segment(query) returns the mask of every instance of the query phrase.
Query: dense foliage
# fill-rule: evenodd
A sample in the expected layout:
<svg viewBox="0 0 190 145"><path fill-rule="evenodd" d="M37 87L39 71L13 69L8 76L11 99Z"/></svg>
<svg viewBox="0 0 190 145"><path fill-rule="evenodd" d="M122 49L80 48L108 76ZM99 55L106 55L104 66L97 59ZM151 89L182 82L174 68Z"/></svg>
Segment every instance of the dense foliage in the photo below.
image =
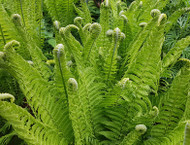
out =
<svg viewBox="0 0 190 145"><path fill-rule="evenodd" d="M66 145L71 144L84 145L167 145L190 144L190 73L189 46L190 42L189 29L189 3L185 1L175 3L169 0L137 0L130 2L115 0L96 1L58 0L0 0L0 90L2 94L0 94L0 144L60 145ZM50 27L47 22L53 23ZM53 52L50 47L54 47Z"/></svg>

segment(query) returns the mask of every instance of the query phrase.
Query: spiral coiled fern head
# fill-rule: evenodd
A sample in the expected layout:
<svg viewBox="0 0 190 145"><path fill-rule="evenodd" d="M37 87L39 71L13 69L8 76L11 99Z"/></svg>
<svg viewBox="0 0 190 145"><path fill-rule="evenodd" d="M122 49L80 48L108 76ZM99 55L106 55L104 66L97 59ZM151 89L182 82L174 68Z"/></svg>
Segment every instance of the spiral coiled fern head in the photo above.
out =
<svg viewBox="0 0 190 145"><path fill-rule="evenodd" d="M26 61L31 65L34 65L34 62L30 60Z"/></svg>
<svg viewBox="0 0 190 145"><path fill-rule="evenodd" d="M144 2L140 1L139 6L139 8L142 8L143 7L143 3Z"/></svg>
<svg viewBox="0 0 190 145"><path fill-rule="evenodd" d="M4 46L5 51L6 50L11 49L18 47L20 47L20 43L18 41L14 40L13 40L9 42Z"/></svg>
<svg viewBox="0 0 190 145"><path fill-rule="evenodd" d="M91 25L93 25L91 23L87 23L82 29L84 31L89 30Z"/></svg>
<svg viewBox="0 0 190 145"><path fill-rule="evenodd" d="M90 31L94 37L96 37L100 34L102 29L100 24L96 23L93 23L90 27Z"/></svg>
<svg viewBox="0 0 190 145"><path fill-rule="evenodd" d="M74 92L78 90L78 83L77 82L74 78L70 78L68 81L69 90L74 91Z"/></svg>
<svg viewBox="0 0 190 145"><path fill-rule="evenodd" d="M160 10L156 9L152 9L154 10L151 10L150 15L154 18L160 15L161 14Z"/></svg>
<svg viewBox="0 0 190 145"><path fill-rule="evenodd" d="M146 22L142 22L138 25L143 28L147 26L147 23Z"/></svg>
<svg viewBox="0 0 190 145"><path fill-rule="evenodd" d="M154 106L152 111L150 111L150 115L155 117L158 116L159 112L159 109L155 106Z"/></svg>
<svg viewBox="0 0 190 145"><path fill-rule="evenodd" d="M158 19L158 26L159 26L163 24L167 21L167 15L165 14L160 14L160 15Z"/></svg>
<svg viewBox="0 0 190 145"><path fill-rule="evenodd" d="M109 7L109 0L105 0L105 7Z"/></svg>
<svg viewBox="0 0 190 145"><path fill-rule="evenodd" d="M107 31L106 34L108 37L112 36L112 35L114 31L110 29L110 30Z"/></svg>
<svg viewBox="0 0 190 145"><path fill-rule="evenodd" d="M1 52L0 50L0 58L3 58L5 56L4 52Z"/></svg>
<svg viewBox="0 0 190 145"><path fill-rule="evenodd" d="M138 124L140 125L136 125L135 130L141 134L143 134L147 131L147 127L143 124Z"/></svg>
<svg viewBox="0 0 190 145"><path fill-rule="evenodd" d="M8 93L3 93L1 94L0 95L0 101L6 99L10 99L10 100L12 104L15 100L15 97L12 95Z"/></svg>
<svg viewBox="0 0 190 145"><path fill-rule="evenodd" d="M15 25L17 25L21 26L22 24L21 20L21 16L18 14L13 14L11 17L12 20Z"/></svg>
<svg viewBox="0 0 190 145"><path fill-rule="evenodd" d="M79 29L76 25L71 24L69 25L65 26L67 27L62 27L59 29L59 33L63 36L65 34L66 34L70 33L72 29L80 30Z"/></svg>
<svg viewBox="0 0 190 145"><path fill-rule="evenodd" d="M53 51L55 52L53 53L58 55L56 56L59 57L64 53L64 45L63 44L60 44L56 45L56 46Z"/></svg>
<svg viewBox="0 0 190 145"><path fill-rule="evenodd" d="M114 37L116 41L116 42L121 40L125 39L125 34L121 32L122 31L118 28L115 28L113 32Z"/></svg>
<svg viewBox="0 0 190 145"><path fill-rule="evenodd" d="M56 20L56 22L55 20L53 24L55 29L58 30L59 30L60 26L60 22Z"/></svg>
<svg viewBox="0 0 190 145"><path fill-rule="evenodd" d="M120 87L124 89L126 87L126 83L131 81L128 79L130 78L123 78L118 84Z"/></svg>
<svg viewBox="0 0 190 145"><path fill-rule="evenodd" d="M74 24L78 25L82 24L82 22L83 18L81 17L76 17L74 20Z"/></svg>
<svg viewBox="0 0 190 145"><path fill-rule="evenodd" d="M128 22L128 19L124 13L123 9L121 12L120 10L119 16L124 19L125 22Z"/></svg>

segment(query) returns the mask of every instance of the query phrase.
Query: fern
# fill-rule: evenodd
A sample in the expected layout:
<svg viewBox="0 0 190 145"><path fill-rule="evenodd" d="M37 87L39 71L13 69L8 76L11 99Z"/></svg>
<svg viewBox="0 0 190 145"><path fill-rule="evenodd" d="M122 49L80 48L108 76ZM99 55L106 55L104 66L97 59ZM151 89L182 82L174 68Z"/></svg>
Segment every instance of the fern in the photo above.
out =
<svg viewBox="0 0 190 145"><path fill-rule="evenodd" d="M63 1L59 0L50 1L46 0L44 2L53 21L54 26L51 38L55 32L54 44L53 55L49 61L46 57L41 49L42 28L41 24L43 8L42 1L38 0L33 1L29 0L20 1L7 0L1 1L0 14L3 14L0 18L0 62L1 88L2 94L0 94L0 115L3 119L2 128L0 132L4 131L0 139L0 143L7 144L13 136L17 136L23 140L27 144L42 145L67 145L72 144L83 145L161 145L188 144L189 140L190 101L189 96L190 68L190 63L188 59L184 58L178 59L181 55L184 49L189 47L189 36L184 35L178 38L174 45L163 45L166 34L172 27L176 20L184 13L189 11L189 8L182 8L167 16L161 12L165 7L169 1L147 0L135 0L128 6L123 2L119 0L106 0L101 3L100 8L100 23L94 21L88 8L88 2L84 1L70 0ZM18 97L23 94L26 99L26 105L19 104ZM19 85L22 93L13 92L12 84ZM165 55L164 49L170 50ZM176 66L177 76L173 71ZM75 11L79 15L75 18ZM16 2L12 6L11 2ZM6 71L8 75L3 75ZM15 81L11 81L14 77Z"/></svg>

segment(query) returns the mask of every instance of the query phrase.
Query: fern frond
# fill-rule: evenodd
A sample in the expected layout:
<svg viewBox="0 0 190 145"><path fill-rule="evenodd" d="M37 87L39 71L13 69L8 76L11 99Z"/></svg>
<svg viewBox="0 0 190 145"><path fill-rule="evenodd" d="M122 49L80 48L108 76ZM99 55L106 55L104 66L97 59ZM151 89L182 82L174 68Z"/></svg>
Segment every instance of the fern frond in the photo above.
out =
<svg viewBox="0 0 190 145"><path fill-rule="evenodd" d="M111 81L115 79L115 78L114 74L115 75L117 70L117 66L116 64L117 62L118 50L120 43L125 37L125 35L121 32L119 28L115 28L112 32L107 32L108 37L112 37L110 39L110 44L111 42L110 49L109 47L108 53L105 57L105 61L103 69L104 69L104 73L106 77L106 82L109 84Z"/></svg>
<svg viewBox="0 0 190 145"><path fill-rule="evenodd" d="M106 95L106 97L105 101L108 101L104 104L112 105L112 107L106 107L105 114L105 115L108 119L105 121L103 123L108 131L99 132L110 140L115 142L120 141L125 137L127 133L128 133L134 128L136 124L134 123L145 123L149 125L147 122L153 120L154 115L151 115L152 111L151 110L150 115L142 116L143 112L145 112L147 105L144 101L136 97L134 93L134 89L132 85L131 87L131 83L130 81L125 84L126 85L121 92L118 88L117 94L113 94L115 93ZM147 119L143 119L144 116ZM138 119L142 119L143 120L138 120Z"/></svg>
<svg viewBox="0 0 190 145"><path fill-rule="evenodd" d="M139 99L140 98L146 102L147 106L147 111L150 110L151 106L150 100L148 98L149 93L152 91L156 94L158 84L159 76L161 68L161 60L160 56L161 52L162 44L164 40L164 22L166 18L165 14L161 14L157 20L157 25L151 30L149 35L148 36L141 49L134 60L135 61L130 62L128 69L124 76L125 77L129 78L133 83L136 89L137 88L135 93ZM159 20L163 15L164 17L162 20L162 25L158 26L160 22Z"/></svg>
<svg viewBox="0 0 190 145"><path fill-rule="evenodd" d="M40 41L39 37L41 34L41 28L42 12L42 7L41 0L11 0L12 2L12 3L10 3L6 1L5 4L11 9L9 9L11 14L15 14L16 13L20 15L21 16L23 25L27 31L32 37L35 41L37 44L39 48L40 46ZM36 29L36 27L38 28L40 29ZM13 3L14 3L14 5L12 4Z"/></svg>
<svg viewBox="0 0 190 145"><path fill-rule="evenodd" d="M178 76L176 76L170 88L166 94L161 99L159 106L160 113L155 121L154 125L151 130L151 136L154 137L163 137L168 133L174 129L176 127L183 116L186 109L187 108L189 108L189 106L186 106L187 97L188 91L188 86L187 88L190 78L190 71L188 67L189 66L184 66L179 73Z"/></svg>
<svg viewBox="0 0 190 145"><path fill-rule="evenodd" d="M112 16L112 10L110 6L109 0L107 0L107 5L106 3L105 5L106 1L105 1L101 4L100 13L101 13L100 18L100 24L102 28L101 34L100 35L97 41L97 45L98 49L100 46L103 50L107 51L109 47L109 40L106 35L106 33L109 29L113 29L112 25L111 27L112 23L111 22L113 17Z"/></svg>
<svg viewBox="0 0 190 145"><path fill-rule="evenodd" d="M158 18L156 17L154 18L144 27L143 26L141 33L140 31L138 35L137 33L136 39L135 37L132 42L127 45L129 45L127 49L127 53L125 57L121 68L122 70L123 71L125 67L128 63L131 63L135 59L138 52L142 46L144 42L150 33L152 29L152 28L156 27L157 22ZM127 41L129 39L128 37Z"/></svg>
<svg viewBox="0 0 190 145"><path fill-rule="evenodd" d="M60 133L57 133L54 129L50 127L45 125L38 121L24 109L12 103L9 103L4 101L0 101L0 116L1 116L7 120L12 126L18 136L26 141L27 143L35 145L38 144L54 145L58 144L65 145L67 144L67 141L61 136L64 136Z"/></svg>
<svg viewBox="0 0 190 145"><path fill-rule="evenodd" d="M81 60L80 62L81 58L81 54L82 56L81 52L83 49L83 48L80 43L80 42L76 40L74 36L71 34L71 30L74 29L78 30L80 29L76 26L71 24L65 27L60 28L60 30L59 31L63 39L64 43L65 44L67 48L69 53L74 57L74 59L79 66L82 65Z"/></svg>
<svg viewBox="0 0 190 145"><path fill-rule="evenodd" d="M79 16L83 18L84 18L83 23L83 24L92 23L91 13L90 12L88 8L87 4L84 0L80 0L80 7L76 7L74 4L74 8L78 15Z"/></svg>
<svg viewBox="0 0 190 145"><path fill-rule="evenodd" d="M144 145L175 145L179 144L181 145L183 142L184 135L183 132L184 134L185 123L181 123L175 127L172 131L161 137L151 137L143 142Z"/></svg>
<svg viewBox="0 0 190 145"><path fill-rule="evenodd" d="M101 32L101 28L100 24L96 23L93 23L90 27L90 36L88 37L87 38L86 42L85 42L83 50L85 51L83 51L84 55L84 59L88 60L92 52L92 49L94 48L92 48L96 40Z"/></svg>
<svg viewBox="0 0 190 145"><path fill-rule="evenodd" d="M72 21L75 15L74 12L74 8L73 6L74 0L63 0L65 1L59 0L45 0L44 2L46 5L48 9L48 11L51 16L53 20L53 21L58 20L63 26L67 26L65 25L72 23Z"/></svg>
<svg viewBox="0 0 190 145"><path fill-rule="evenodd" d="M17 31L17 27L21 26L21 17L19 15L15 15L10 18L8 14L5 10L3 6L1 4L0 6L0 14L4 16L5 17L1 17L0 20L0 47L2 47L3 48L3 46L1 46L2 45L4 45L12 40L14 40L21 41L21 46L17 51L19 54L23 56L23 58L30 60L28 59L30 59L30 55L28 50L24 48L26 48L26 41L22 41L20 40L24 40L23 39L20 35L21 34ZM16 27L14 26L16 25ZM15 22L15 25L14 24ZM1 48L0 49L2 50Z"/></svg>
<svg viewBox="0 0 190 145"><path fill-rule="evenodd" d="M177 42L174 46L166 55L163 59L162 62L163 67L166 68L172 64L174 64L180 56L181 55L183 50L188 46L189 46L190 42L190 36L185 37L187 38L182 38L181 40L177 41Z"/></svg>
<svg viewBox="0 0 190 145"><path fill-rule="evenodd" d="M100 122L102 115L102 110L100 106L101 105L102 97L102 91L104 86L101 84L96 82L96 78L93 74L92 71L94 71L90 68L88 68L84 70L82 68L80 72L79 71L80 78L77 84L76 79L70 78L68 83L70 87L69 92L69 109L73 127L75 135L75 140L76 144L86 144L86 139L91 139L96 140L98 139L94 136L101 130Z"/></svg>
<svg viewBox="0 0 190 145"><path fill-rule="evenodd" d="M8 71L16 78L19 84L22 91L26 97L28 104L30 105L33 112L37 119L53 127L61 132L64 132L65 138L70 141L71 140L73 136L72 131L71 122L69 118L67 103L65 96L62 94L52 86L50 86L48 82L42 78L39 72L14 51L12 47L19 44L17 42L13 42L8 44L7 44L5 48L6 58L5 63L10 66L9 67Z"/></svg>
<svg viewBox="0 0 190 145"><path fill-rule="evenodd" d="M190 8L182 8L176 11L169 17L165 30L167 32L170 30L172 26L182 14L183 14L190 11Z"/></svg>
<svg viewBox="0 0 190 145"><path fill-rule="evenodd" d="M146 132L147 128L144 124L138 124L140 125L136 125L135 130L131 131L129 134L128 133L126 137L124 137L123 141L119 144L122 145L133 145L138 139L138 138Z"/></svg>

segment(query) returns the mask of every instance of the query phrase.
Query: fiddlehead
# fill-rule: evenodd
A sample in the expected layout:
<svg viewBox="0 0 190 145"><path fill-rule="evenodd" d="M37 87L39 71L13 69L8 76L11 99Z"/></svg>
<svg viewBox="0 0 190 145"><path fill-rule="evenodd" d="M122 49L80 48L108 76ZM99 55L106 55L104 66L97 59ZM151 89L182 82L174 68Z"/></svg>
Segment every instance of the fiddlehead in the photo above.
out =
<svg viewBox="0 0 190 145"><path fill-rule="evenodd" d="M22 25L21 16L18 14L13 14L11 17L12 20L15 25L21 26Z"/></svg>
<svg viewBox="0 0 190 145"><path fill-rule="evenodd" d="M0 93L0 101L4 99L10 99L11 101L12 104L15 100L15 97L13 95L6 93Z"/></svg>
<svg viewBox="0 0 190 145"><path fill-rule="evenodd" d="M10 50L8 49L13 50L14 50L15 47L20 47L20 43L18 41L14 40L13 40L9 42L4 46L5 51L6 50Z"/></svg>
<svg viewBox="0 0 190 145"><path fill-rule="evenodd" d="M160 10L156 9L155 9L151 10L150 16L151 15L153 18L157 17L161 14Z"/></svg>
<svg viewBox="0 0 190 145"><path fill-rule="evenodd" d="M78 85L77 81L73 78L69 78L68 82L68 86L71 91L75 91L74 92L78 90Z"/></svg>
<svg viewBox="0 0 190 145"><path fill-rule="evenodd" d="M57 31L58 30L60 29L60 22L56 20L56 22L55 20L53 24Z"/></svg>

